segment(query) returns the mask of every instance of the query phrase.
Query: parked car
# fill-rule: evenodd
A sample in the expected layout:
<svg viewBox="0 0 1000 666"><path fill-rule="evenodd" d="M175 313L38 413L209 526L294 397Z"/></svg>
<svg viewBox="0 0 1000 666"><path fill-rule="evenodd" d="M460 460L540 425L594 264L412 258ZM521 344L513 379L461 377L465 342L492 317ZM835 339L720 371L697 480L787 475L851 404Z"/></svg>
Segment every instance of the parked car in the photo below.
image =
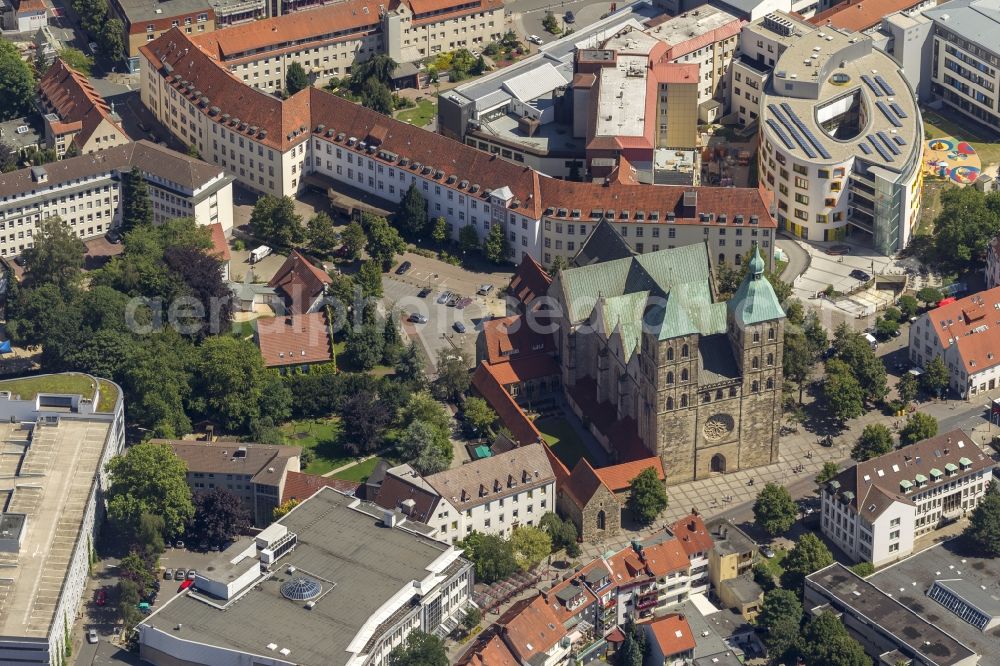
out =
<svg viewBox="0 0 1000 666"><path fill-rule="evenodd" d="M187 572L187 579L192 581L196 578L197 571L193 569Z"/></svg>
<svg viewBox="0 0 1000 666"><path fill-rule="evenodd" d="M120 244L122 241L122 237L120 231L116 228L108 231L105 235L106 240L110 243L115 244Z"/></svg>
<svg viewBox="0 0 1000 666"><path fill-rule="evenodd" d="M87 641L91 644L95 644L99 642L99 638L96 629L91 628L87 632Z"/></svg>
<svg viewBox="0 0 1000 666"><path fill-rule="evenodd" d="M175 549L181 549L185 548L185 545L184 541L180 540L176 540L173 545Z"/></svg>
<svg viewBox="0 0 1000 666"><path fill-rule="evenodd" d="M418 292L418 297L422 298L426 298L431 292L432 290L428 287L424 287L426 288L421 289L419 293Z"/></svg>
<svg viewBox="0 0 1000 666"><path fill-rule="evenodd" d="M477 291L477 295L485 296L490 294L495 287L491 284L483 284L479 286Z"/></svg>
<svg viewBox="0 0 1000 666"><path fill-rule="evenodd" d="M193 580L184 580L179 587L179 591L182 591L188 589L193 584Z"/></svg>
<svg viewBox="0 0 1000 666"><path fill-rule="evenodd" d="M174 580L180 581L185 579L186 575L186 570L182 568L177 568L174 574Z"/></svg>
<svg viewBox="0 0 1000 666"><path fill-rule="evenodd" d="M865 282L871 280L871 276L866 272L859 269L855 269L850 272L850 276L860 281Z"/></svg>
<svg viewBox="0 0 1000 666"><path fill-rule="evenodd" d="M164 571L163 578L165 580L172 580L174 575L174 571L172 568L168 568Z"/></svg>
<svg viewBox="0 0 1000 666"><path fill-rule="evenodd" d="M106 590L102 588L97 590L95 597L95 603L99 606L104 606L106 603Z"/></svg>
<svg viewBox="0 0 1000 666"><path fill-rule="evenodd" d="M457 295L452 295L447 302L447 307L455 307L461 298Z"/></svg>
<svg viewBox="0 0 1000 666"><path fill-rule="evenodd" d="M452 326L455 331L459 333L466 333L466 327L462 322L456 321Z"/></svg>
<svg viewBox="0 0 1000 666"><path fill-rule="evenodd" d="M528 41L537 45L541 45L545 42L538 36L533 34L529 35L527 39Z"/></svg>
<svg viewBox="0 0 1000 666"><path fill-rule="evenodd" d="M760 550L761 554L766 558L770 559L775 557L775 553L770 547L766 545L761 545Z"/></svg>
<svg viewBox="0 0 1000 666"><path fill-rule="evenodd" d="M412 266L411 261L403 261L399 266L396 271L395 271L397 275L404 275Z"/></svg>
<svg viewBox="0 0 1000 666"><path fill-rule="evenodd" d="M258 262L272 253L272 248L263 244L251 251L249 257L249 263L253 264Z"/></svg>
<svg viewBox="0 0 1000 666"><path fill-rule="evenodd" d="M408 321L415 323L424 324L428 322L427 316L422 314L417 313L413 313L408 317Z"/></svg>
<svg viewBox="0 0 1000 666"><path fill-rule="evenodd" d="M436 300L436 303L441 304L446 304L453 294L449 291L445 291L440 294Z"/></svg>
<svg viewBox="0 0 1000 666"><path fill-rule="evenodd" d="M575 23L575 17L574 12L570 11L566 11L564 15L564 22L570 24Z"/></svg>

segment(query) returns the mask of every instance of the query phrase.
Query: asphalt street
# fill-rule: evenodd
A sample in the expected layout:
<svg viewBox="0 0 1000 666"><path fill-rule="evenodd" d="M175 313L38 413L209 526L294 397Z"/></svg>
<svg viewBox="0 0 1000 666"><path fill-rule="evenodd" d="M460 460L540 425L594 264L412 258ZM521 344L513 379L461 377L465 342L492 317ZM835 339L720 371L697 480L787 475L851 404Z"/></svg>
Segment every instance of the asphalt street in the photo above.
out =
<svg viewBox="0 0 1000 666"><path fill-rule="evenodd" d="M551 11L558 19L563 29L570 28L578 30L595 21L610 11L612 3L607 0L517 0L505 5L511 16L511 26L520 36L537 35L546 43L558 39L559 35L552 35L544 30L542 22L547 12ZM565 24L565 13L571 10L575 16L575 23Z"/></svg>

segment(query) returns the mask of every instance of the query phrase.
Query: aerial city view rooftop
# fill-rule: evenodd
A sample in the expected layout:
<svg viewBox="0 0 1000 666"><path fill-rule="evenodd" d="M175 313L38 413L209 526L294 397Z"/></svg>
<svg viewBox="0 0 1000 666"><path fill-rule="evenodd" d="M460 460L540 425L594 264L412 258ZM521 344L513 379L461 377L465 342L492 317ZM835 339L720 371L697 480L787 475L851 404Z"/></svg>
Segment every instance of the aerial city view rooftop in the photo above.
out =
<svg viewBox="0 0 1000 666"><path fill-rule="evenodd" d="M0 16L0 463L0 665L93 666L571 666L603 662L623 666L1000 666L1000 374L1000 0L106 0L4 0Z"/></svg>

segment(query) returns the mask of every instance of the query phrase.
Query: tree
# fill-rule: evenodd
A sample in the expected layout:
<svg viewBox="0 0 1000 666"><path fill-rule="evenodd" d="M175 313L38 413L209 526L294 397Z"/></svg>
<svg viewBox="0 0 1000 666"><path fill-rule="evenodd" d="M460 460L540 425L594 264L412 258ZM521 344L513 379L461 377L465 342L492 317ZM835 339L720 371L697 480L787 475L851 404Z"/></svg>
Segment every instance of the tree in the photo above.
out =
<svg viewBox="0 0 1000 666"><path fill-rule="evenodd" d="M143 514L151 514L163 517L166 538L172 538L181 534L187 522L194 514L191 493L186 481L186 464L165 444L141 443L130 448L122 455L116 456L108 462L106 468L111 480L107 496L107 513L110 519L127 533L137 523Z"/></svg>
<svg viewBox="0 0 1000 666"><path fill-rule="evenodd" d="M918 310L918 301L914 296L906 294L900 297L897 304L903 318L908 320L916 315Z"/></svg>
<svg viewBox="0 0 1000 666"><path fill-rule="evenodd" d="M813 353L818 355L826 350L829 344L827 332L820 322L816 312L810 312L805 319L803 331Z"/></svg>
<svg viewBox="0 0 1000 666"><path fill-rule="evenodd" d="M823 388L826 401L833 415L841 422L857 417L864 413L864 393L858 381L845 363L832 358L827 364L827 376Z"/></svg>
<svg viewBox="0 0 1000 666"><path fill-rule="evenodd" d="M345 349L345 354L350 363L361 371L368 371L373 369L381 362L384 352L384 340L382 331L375 324L364 324L355 327L348 333Z"/></svg>
<svg viewBox="0 0 1000 666"><path fill-rule="evenodd" d="M370 79L365 82L360 96L362 105L384 115L391 115L394 109L394 105L390 88L385 84L374 79Z"/></svg>
<svg viewBox="0 0 1000 666"><path fill-rule="evenodd" d="M195 514L188 530L189 535L215 546L221 546L247 532L253 523L250 513L244 506L240 498L225 488L215 488L206 493L198 493L194 497Z"/></svg>
<svg viewBox="0 0 1000 666"><path fill-rule="evenodd" d="M5 39L0 41L0 121L5 121L20 117L28 113L35 95L36 82L30 66L21 57L14 43Z"/></svg>
<svg viewBox="0 0 1000 666"><path fill-rule="evenodd" d="M395 378L400 382L412 384L421 384L425 381L424 368L424 363L414 343L410 343L404 349L399 359L394 367L395 373Z"/></svg>
<svg viewBox="0 0 1000 666"><path fill-rule="evenodd" d="M615 654L615 666L642 666L648 651L648 647L643 629L635 625L633 619L629 616L623 629L624 639L621 646Z"/></svg>
<svg viewBox="0 0 1000 666"><path fill-rule="evenodd" d="M301 64L297 62L292 62L287 66L285 79L287 95L292 96L310 86L309 78Z"/></svg>
<svg viewBox="0 0 1000 666"><path fill-rule="evenodd" d="M941 357L934 357L926 366L923 373L920 377L920 384L922 389L928 393L939 396L948 388L950 378L948 368Z"/></svg>
<svg viewBox="0 0 1000 666"><path fill-rule="evenodd" d="M840 467L837 463L830 461L824 463L815 478L815 482L819 488L823 488L826 484L828 482L836 477L841 471Z"/></svg>
<svg viewBox="0 0 1000 666"><path fill-rule="evenodd" d="M480 624L483 618L482 612L474 606L469 608L463 617L462 622L463 627L470 631L472 630Z"/></svg>
<svg viewBox="0 0 1000 666"><path fill-rule="evenodd" d="M552 538L548 531L540 528L528 525L522 525L517 527L511 532L510 543L514 553L515 560L520 568L525 571L531 570L546 558L552 552Z"/></svg>
<svg viewBox="0 0 1000 666"><path fill-rule="evenodd" d="M789 328L785 330L784 339L785 344L782 359L784 376L796 383L799 391L799 404L802 404L804 386L809 380L811 376L816 357L805 335Z"/></svg>
<svg viewBox="0 0 1000 666"><path fill-rule="evenodd" d="M880 423L873 423L866 426L851 453L851 457L858 462L863 462L890 452L894 447L892 434L888 427Z"/></svg>
<svg viewBox="0 0 1000 666"><path fill-rule="evenodd" d="M489 405L486 401L478 397L469 397L464 400L462 406L463 418L475 434L483 435L488 432L497 419L497 414Z"/></svg>
<svg viewBox="0 0 1000 666"><path fill-rule="evenodd" d="M991 557L1000 556L1000 490L995 480L989 482L989 484L983 497L971 514L969 525L965 529L963 534L976 546L977 550Z"/></svg>
<svg viewBox="0 0 1000 666"><path fill-rule="evenodd" d="M906 371L899 380L896 387L899 398L905 406L912 402L917 398L919 390L919 381L916 376Z"/></svg>
<svg viewBox="0 0 1000 666"><path fill-rule="evenodd" d="M306 235L310 249L323 256L328 256L336 249L339 239L333 221L326 212L322 211L310 218L307 224Z"/></svg>
<svg viewBox="0 0 1000 666"><path fill-rule="evenodd" d="M341 241L346 253L346 258L353 261L358 259L367 241L364 229L358 222L352 221L344 230L341 235Z"/></svg>
<svg viewBox="0 0 1000 666"><path fill-rule="evenodd" d="M153 220L152 204L150 200L146 181L142 173L137 167L133 167L123 179L122 198L122 210L121 229L122 233L127 233L138 227L151 225Z"/></svg>
<svg viewBox="0 0 1000 666"><path fill-rule="evenodd" d="M362 296L368 298L381 298L383 294L382 275L380 264L374 260L369 260L362 263L360 268L354 279L357 286L360 288Z"/></svg>
<svg viewBox="0 0 1000 666"><path fill-rule="evenodd" d="M755 520L769 535L774 536L786 532L795 521L797 513L797 507L788 490L782 486L773 483L769 483L760 491L753 507Z"/></svg>
<svg viewBox="0 0 1000 666"><path fill-rule="evenodd" d="M434 221L433 228L431 234L432 238L436 243L441 244L448 240L448 230L447 223L444 217L439 216Z"/></svg>
<svg viewBox="0 0 1000 666"><path fill-rule="evenodd" d="M291 398L287 388L266 370L259 352L252 341L225 336L207 338L199 347L200 359L197 365L196 397L194 410L217 421L223 428L232 432L247 432L254 421L268 416L278 423L289 415ZM282 406L281 412L275 413L276 404Z"/></svg>
<svg viewBox="0 0 1000 666"><path fill-rule="evenodd" d="M487 259L493 263L498 264L506 260L509 254L509 249L502 225L498 223L492 225L484 241L483 246L484 253Z"/></svg>
<svg viewBox="0 0 1000 666"><path fill-rule="evenodd" d="M481 53L477 58L475 63L471 71L472 75L478 76L486 72L488 68L483 55Z"/></svg>
<svg viewBox="0 0 1000 666"><path fill-rule="evenodd" d="M124 23L120 19L114 18L104 21L96 36L100 51L100 55L106 60L111 63L116 63L121 61L125 58L126 52Z"/></svg>
<svg viewBox="0 0 1000 666"><path fill-rule="evenodd" d="M409 424L403 431L397 444L397 449L401 459L409 463L419 473L425 476L439 472L447 469L448 463L442 450L445 447L450 448L450 443L446 435L442 443L439 432L432 426L422 421L417 420Z"/></svg>
<svg viewBox="0 0 1000 666"><path fill-rule="evenodd" d="M359 63L354 64L351 69L350 86L353 93L357 95L361 94L365 84L370 78L387 86L392 84L392 75L397 66L396 62L389 56L385 54L379 54Z"/></svg>
<svg viewBox="0 0 1000 666"><path fill-rule="evenodd" d="M416 238L425 231L428 223L427 208L427 202L415 184L411 183L401 200L397 220L404 234L412 238Z"/></svg>
<svg viewBox="0 0 1000 666"><path fill-rule="evenodd" d="M764 596L760 614L756 617L756 625L764 631L763 641L772 660L776 662L782 657L795 642L799 633L799 628L803 615L803 611L798 594L790 590L777 588L766 592Z"/></svg>
<svg viewBox="0 0 1000 666"><path fill-rule="evenodd" d="M459 245L463 253L477 251L480 247L480 242L478 234L475 227L471 225L467 225L460 228L459 233Z"/></svg>
<svg viewBox="0 0 1000 666"><path fill-rule="evenodd" d="M428 424L434 429L442 445L448 440L451 430L451 421L448 413L440 402L436 401L429 391L417 391L410 395L401 409L399 415L399 423L408 424L418 421Z"/></svg>
<svg viewBox="0 0 1000 666"><path fill-rule="evenodd" d="M900 442L903 447L935 436L938 431L938 422L933 416L919 412L914 412L907 420L900 432Z"/></svg>
<svg viewBox="0 0 1000 666"><path fill-rule="evenodd" d="M567 259L561 255L556 255L548 271L552 275L556 275L569 266Z"/></svg>
<svg viewBox="0 0 1000 666"><path fill-rule="evenodd" d="M438 350L437 368L439 374L432 386L432 394L440 400L457 402L468 389L471 381L469 370L469 364L463 352L447 348Z"/></svg>
<svg viewBox="0 0 1000 666"><path fill-rule="evenodd" d="M488 584L507 578L517 572L518 568L512 545L501 537L497 535L485 534L474 531L460 543L465 555L475 566L475 580Z"/></svg>
<svg viewBox="0 0 1000 666"><path fill-rule="evenodd" d="M395 312L391 312L386 316L383 328L383 339L385 351L384 356L388 356L390 348L394 349L395 358L390 365L394 364L401 352L402 342L400 335L399 323L398 318Z"/></svg>
<svg viewBox="0 0 1000 666"><path fill-rule="evenodd" d="M395 255L403 252L407 245L396 229L390 226L387 220L383 217L367 214L363 214L363 222L368 240L368 254L374 260L379 262L383 271L389 269L394 261Z"/></svg>
<svg viewBox="0 0 1000 666"><path fill-rule="evenodd" d="M149 563L143 555L138 552L133 550L120 560L118 568L119 575L122 579L130 581L134 583L141 596L145 597L156 579L150 568Z"/></svg>
<svg viewBox="0 0 1000 666"><path fill-rule="evenodd" d="M876 319L875 330L875 335L881 340L886 340L898 334L900 327L898 321L885 317L880 317Z"/></svg>
<svg viewBox="0 0 1000 666"><path fill-rule="evenodd" d="M824 612L809 621L803 629L798 645L801 656L807 666L871 666L872 660L867 655L861 645L849 635L841 620L832 612Z"/></svg>
<svg viewBox="0 0 1000 666"><path fill-rule="evenodd" d="M343 428L342 433L342 447L352 455L368 454L375 451L381 442L384 433L394 415L381 404L377 394L368 390L360 390L347 399L341 410Z"/></svg>
<svg viewBox="0 0 1000 666"><path fill-rule="evenodd" d="M58 216L51 216L40 221L34 235L34 245L24 250L22 254L26 267L23 283L24 289L30 289L45 284L52 284L65 296L70 296L77 288L82 278L85 245Z"/></svg>
<svg viewBox="0 0 1000 666"><path fill-rule="evenodd" d="M554 513L550 512L543 515L539 523L539 527L547 531L551 537L553 553L565 549L567 557L575 557L579 555L580 549L578 542L578 534L575 525L569 520L563 520Z"/></svg>
<svg viewBox="0 0 1000 666"><path fill-rule="evenodd" d="M184 295L196 299L200 306L200 312L195 311L185 318L180 307L172 324L180 331L200 338L209 333L217 333L230 330L234 311L232 291L223 279L222 263L216 256L208 254L201 249L189 247L170 247L163 253L164 264L171 270L172 275L178 278L186 287Z"/></svg>
<svg viewBox="0 0 1000 666"><path fill-rule="evenodd" d="M58 53L58 57L68 66L80 73L89 77L94 63L93 58L78 49L70 47L62 48ZM39 72L40 75L45 72Z"/></svg>
<svg viewBox="0 0 1000 666"><path fill-rule="evenodd" d="M833 563L833 558L828 548L818 536L811 532L806 532L799 539L782 563L784 570L782 581L782 587L798 592L806 576Z"/></svg>
<svg viewBox="0 0 1000 666"><path fill-rule="evenodd" d="M940 199L941 209L934 222L932 259L944 271L975 270L981 268L984 262L988 244L1000 230L1000 197L992 193L988 195L974 188L949 188L941 193Z"/></svg>
<svg viewBox="0 0 1000 666"><path fill-rule="evenodd" d="M415 629L407 637L405 642L392 650L387 657L387 666L448 666L449 662L444 644L440 639L432 635Z"/></svg>
<svg viewBox="0 0 1000 666"><path fill-rule="evenodd" d="M883 362L876 355L870 344L860 333L845 323L839 326L835 332L834 341L834 347L836 354L836 359L844 363L849 373L853 375L862 389L865 400L875 402L883 400L888 393L887 376ZM830 368L828 363L828 373Z"/></svg>
<svg viewBox="0 0 1000 666"><path fill-rule="evenodd" d="M545 13L542 23L543 28L548 32L552 34L557 34L561 32L561 29L559 25L558 20L551 11Z"/></svg>
<svg viewBox="0 0 1000 666"><path fill-rule="evenodd" d="M18 169L19 154L17 149L9 143L4 142L0 142L0 172L7 173Z"/></svg>
<svg viewBox="0 0 1000 666"><path fill-rule="evenodd" d="M630 484L630 490L626 505L627 509L643 524L650 525L667 506L668 500L664 484L653 466L645 469L633 478Z"/></svg>
<svg viewBox="0 0 1000 666"><path fill-rule="evenodd" d="M142 550L147 559L155 561L165 550L164 532L165 524L164 520L161 516L144 513L139 516L139 523L135 531L135 542Z"/></svg>
<svg viewBox="0 0 1000 666"><path fill-rule="evenodd" d="M869 562L860 562L850 567L850 570L858 576L862 578L866 578L875 572L875 568L873 564Z"/></svg>
<svg viewBox="0 0 1000 666"><path fill-rule="evenodd" d="M301 502L294 498L289 498L273 509L272 518L275 522L276 521L283 517L293 509Z"/></svg>
<svg viewBox="0 0 1000 666"><path fill-rule="evenodd" d="M257 200L252 211L249 224L251 234L263 241L282 248L288 248L302 241L303 235L301 217L296 213L293 200L289 196L278 197L271 195L266 195Z"/></svg>
<svg viewBox="0 0 1000 666"><path fill-rule="evenodd" d="M917 293L916 298L924 303L925 307L929 307L936 304L944 298L940 290L936 288L927 286L920 289Z"/></svg>

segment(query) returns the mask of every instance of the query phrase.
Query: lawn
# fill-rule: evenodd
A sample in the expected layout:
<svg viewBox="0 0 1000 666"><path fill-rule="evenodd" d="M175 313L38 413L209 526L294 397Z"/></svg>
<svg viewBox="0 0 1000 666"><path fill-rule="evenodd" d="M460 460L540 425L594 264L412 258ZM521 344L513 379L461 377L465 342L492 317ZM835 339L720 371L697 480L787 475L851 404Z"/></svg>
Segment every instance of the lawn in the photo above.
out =
<svg viewBox="0 0 1000 666"><path fill-rule="evenodd" d="M332 475L335 478L345 480L362 482L366 481L369 476L380 459L376 456Z"/></svg>
<svg viewBox="0 0 1000 666"><path fill-rule="evenodd" d="M338 341L334 341L334 352L338 369L345 372L361 372L361 370L356 364L352 362L350 355L346 354L347 341L342 338ZM376 377L393 374L394 368L381 364L376 366L368 372Z"/></svg>
<svg viewBox="0 0 1000 666"><path fill-rule="evenodd" d="M32 400L40 393L69 394L79 394L89 399L93 397L96 386L88 375L74 373L67 373L68 374L43 375L0 381L0 391L10 391L13 396L18 396L23 400Z"/></svg>
<svg viewBox="0 0 1000 666"><path fill-rule="evenodd" d="M788 554L788 550L781 548L777 548L775 551L775 556L769 559L762 556L760 558L760 562L762 562L776 579L780 579L780 578L784 571L782 564L783 561Z"/></svg>
<svg viewBox="0 0 1000 666"><path fill-rule="evenodd" d="M282 426L281 430L287 445L298 446L312 451L313 459L302 471L312 474L322 474L353 461L356 458L343 451L338 441L340 429L339 418L292 421Z"/></svg>
<svg viewBox="0 0 1000 666"><path fill-rule="evenodd" d="M542 434L546 442L558 457L571 471L581 458L586 457L594 464L586 448L580 440L575 430L563 417L550 417L536 420L534 424Z"/></svg>
<svg viewBox="0 0 1000 666"><path fill-rule="evenodd" d="M436 100L425 97L425 98L416 103L415 107L403 110L398 113L397 118L402 121L410 123L417 127L423 127L436 117L437 109Z"/></svg>
<svg viewBox="0 0 1000 666"><path fill-rule="evenodd" d="M117 387L109 381L104 379L99 379L100 391L97 408L98 412L110 413L114 410L119 394Z"/></svg>
<svg viewBox="0 0 1000 666"><path fill-rule="evenodd" d="M241 338L246 338L252 336L254 333L254 324L252 320L249 321L233 322L232 327L234 336Z"/></svg>
<svg viewBox="0 0 1000 666"><path fill-rule="evenodd" d="M985 142L980 136L972 132L965 126L959 125L936 113L925 109L923 113L924 127L926 138L937 138L945 136L951 136L961 141L968 141L978 153L984 168L993 163L1000 162L1000 143Z"/></svg>

